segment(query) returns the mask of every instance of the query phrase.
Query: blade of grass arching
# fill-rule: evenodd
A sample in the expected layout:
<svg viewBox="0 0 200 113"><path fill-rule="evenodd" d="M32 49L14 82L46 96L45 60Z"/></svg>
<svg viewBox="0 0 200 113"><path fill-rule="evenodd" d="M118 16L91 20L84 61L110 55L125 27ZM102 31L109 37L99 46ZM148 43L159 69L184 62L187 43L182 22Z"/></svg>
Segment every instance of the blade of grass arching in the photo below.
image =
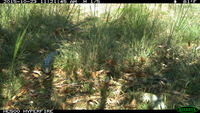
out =
<svg viewBox="0 0 200 113"><path fill-rule="evenodd" d="M18 35L15 45L13 56L12 60L11 69L12 71L13 69L13 68L16 58L18 52L21 46L25 35L28 27L28 25L23 32L21 33L23 34Z"/></svg>
<svg viewBox="0 0 200 113"><path fill-rule="evenodd" d="M177 32L180 31L180 30L185 28L185 26L183 26L188 18L187 16L186 18L186 15L188 12L190 8L191 7L187 7L187 9L183 7L185 6L181 5L182 6L178 7L180 9L178 9L175 23L173 23L171 29L171 33L170 33L172 36L175 31ZM176 9L176 6L175 7Z"/></svg>
<svg viewBox="0 0 200 113"><path fill-rule="evenodd" d="M122 7L120 3L119 9L118 7L115 19L122 17L123 13L125 9L126 4L123 4Z"/></svg>
<svg viewBox="0 0 200 113"><path fill-rule="evenodd" d="M69 10L68 9L69 13L67 15L67 20L70 20L70 16L73 11L75 7L75 4L73 4L72 8L69 6ZM70 9L71 8L71 11Z"/></svg>
<svg viewBox="0 0 200 113"><path fill-rule="evenodd" d="M116 10L114 15L113 13L113 17L112 20L116 18L119 18L119 16L121 12L120 10L122 6L122 4L119 4L118 8Z"/></svg>
<svg viewBox="0 0 200 113"><path fill-rule="evenodd" d="M180 8L178 5L177 8L178 6L178 11L174 13L177 13L175 24L174 23L171 33L170 37L171 36L172 36L175 31L177 30L177 26L181 25L179 24L181 20L181 16L183 12L183 6L181 4ZM176 5L175 7L175 12L176 10Z"/></svg>
<svg viewBox="0 0 200 113"><path fill-rule="evenodd" d="M175 22L171 21L172 23L170 27L170 34L168 35L172 36L174 30L177 23L178 17L179 16L175 16L176 13L177 15L177 8L175 3L173 7L172 5L172 11L174 7L174 11ZM178 12L178 14L179 14L179 13Z"/></svg>
<svg viewBox="0 0 200 113"><path fill-rule="evenodd" d="M78 10L77 14L78 12L77 17L77 22L79 22L80 18L81 11L81 7L79 5L78 8Z"/></svg>
<svg viewBox="0 0 200 113"><path fill-rule="evenodd" d="M177 27L177 31L181 29L182 27L183 29L183 24L185 24L185 23L188 18L187 19L186 15L188 12L190 8L189 5L185 11L183 10L186 8L183 9L180 19L179 25ZM187 24L186 23L186 25L187 25Z"/></svg>
<svg viewBox="0 0 200 113"><path fill-rule="evenodd" d="M111 10L111 5L109 8L108 14L107 12L106 23L108 23L109 22Z"/></svg>
<svg viewBox="0 0 200 113"><path fill-rule="evenodd" d="M174 32L180 29L180 28L182 24L185 19L186 13L187 13L189 8L184 12L184 8L185 9L183 5L179 6L175 6L175 10L176 12L176 7L178 7L177 12L174 13L177 13L176 19L175 23L174 23L172 28L171 30L171 34L172 36Z"/></svg>
<svg viewBox="0 0 200 113"><path fill-rule="evenodd" d="M97 16L96 11L96 4L94 4L94 12L93 13L94 17Z"/></svg>
<svg viewBox="0 0 200 113"><path fill-rule="evenodd" d="M74 16L75 17L75 13L76 14L79 7L80 6L76 6L73 12L72 12L74 15L70 16L70 18L68 19L73 20Z"/></svg>

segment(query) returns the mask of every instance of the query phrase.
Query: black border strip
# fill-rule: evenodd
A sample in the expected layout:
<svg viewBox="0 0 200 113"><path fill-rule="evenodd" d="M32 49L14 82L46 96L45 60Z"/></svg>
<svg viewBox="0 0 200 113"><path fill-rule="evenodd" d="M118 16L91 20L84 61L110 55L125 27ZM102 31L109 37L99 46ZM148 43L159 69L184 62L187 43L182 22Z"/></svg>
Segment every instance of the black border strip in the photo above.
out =
<svg viewBox="0 0 200 113"><path fill-rule="evenodd" d="M199 3L200 0L1 0L1 3L63 3L61 4L66 3L85 3L89 4L92 3L176 3L174 2L179 3Z"/></svg>
<svg viewBox="0 0 200 113"><path fill-rule="evenodd" d="M148 113L150 112L165 113L169 112L171 113L176 112L174 113L179 113L175 110L1 110L0 109L1 113L55 113L66 112L64 113L68 112L66 113L73 112L88 112L86 113L93 112L109 112L109 113L113 112L117 113L115 112L124 112L122 113L127 112L132 112L130 113L135 112L141 113L144 112Z"/></svg>

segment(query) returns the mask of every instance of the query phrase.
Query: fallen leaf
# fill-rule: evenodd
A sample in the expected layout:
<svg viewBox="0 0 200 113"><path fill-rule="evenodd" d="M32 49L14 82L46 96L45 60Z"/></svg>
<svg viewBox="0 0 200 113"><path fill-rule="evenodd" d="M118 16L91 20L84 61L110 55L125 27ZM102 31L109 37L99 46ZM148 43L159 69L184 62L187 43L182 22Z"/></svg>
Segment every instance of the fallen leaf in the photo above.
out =
<svg viewBox="0 0 200 113"><path fill-rule="evenodd" d="M22 87L17 95L13 96L11 100L13 101L17 99L23 95L28 92L27 85L26 87Z"/></svg>
<svg viewBox="0 0 200 113"><path fill-rule="evenodd" d="M136 99L133 99L130 104L131 107L136 107L137 103L136 104Z"/></svg>
<svg viewBox="0 0 200 113"><path fill-rule="evenodd" d="M20 69L21 72L25 74L26 74L30 71L25 69L24 69Z"/></svg>
<svg viewBox="0 0 200 113"><path fill-rule="evenodd" d="M31 75L35 77L36 78L40 77L41 75L42 77L42 72L38 70L33 70L35 71L32 71Z"/></svg>
<svg viewBox="0 0 200 113"><path fill-rule="evenodd" d="M105 63L112 66L116 66L117 65L116 62L111 59L108 59L104 62L107 62Z"/></svg>
<svg viewBox="0 0 200 113"><path fill-rule="evenodd" d="M5 109L15 109L14 105L13 107L13 103L10 99L10 102L9 100L5 107Z"/></svg>
<svg viewBox="0 0 200 113"><path fill-rule="evenodd" d="M36 78L39 78L41 76L39 74L33 73L31 75Z"/></svg>
<svg viewBox="0 0 200 113"><path fill-rule="evenodd" d="M83 77L84 79L83 70L84 69L78 69L76 73L78 76L78 78L82 79Z"/></svg>
<svg viewBox="0 0 200 113"><path fill-rule="evenodd" d="M40 49L39 52L41 54L45 53L46 51L44 49Z"/></svg>
<svg viewBox="0 0 200 113"><path fill-rule="evenodd" d="M104 70L99 70L101 71L91 72L91 75L93 79L94 79L104 72Z"/></svg>
<svg viewBox="0 0 200 113"><path fill-rule="evenodd" d="M134 69L130 68L132 67L128 67L124 69L123 68L123 72L127 73L131 73L134 72Z"/></svg>
<svg viewBox="0 0 200 113"><path fill-rule="evenodd" d="M164 46L162 45L158 45L158 48L164 48Z"/></svg>
<svg viewBox="0 0 200 113"><path fill-rule="evenodd" d="M91 72L91 75L94 80L97 76L96 72Z"/></svg>
<svg viewBox="0 0 200 113"><path fill-rule="evenodd" d="M105 82L108 83L110 81L110 77L108 76L106 76Z"/></svg>
<svg viewBox="0 0 200 113"><path fill-rule="evenodd" d="M146 62L145 58L144 57L140 57L140 61L143 63Z"/></svg>
<svg viewBox="0 0 200 113"><path fill-rule="evenodd" d="M8 69L2 69L1 71L4 73L8 73L9 72Z"/></svg>
<svg viewBox="0 0 200 113"><path fill-rule="evenodd" d="M65 110L67 106L66 103L62 103L62 105L61 105L63 110Z"/></svg>
<svg viewBox="0 0 200 113"><path fill-rule="evenodd" d="M144 73L143 73L139 76L144 77L148 77L148 75Z"/></svg>
<svg viewBox="0 0 200 113"><path fill-rule="evenodd" d="M60 35L62 30L62 28L56 28L54 32L55 35Z"/></svg>
<svg viewBox="0 0 200 113"><path fill-rule="evenodd" d="M21 96L26 93L28 92L28 87L27 86L22 88L21 87L20 91L17 96Z"/></svg>

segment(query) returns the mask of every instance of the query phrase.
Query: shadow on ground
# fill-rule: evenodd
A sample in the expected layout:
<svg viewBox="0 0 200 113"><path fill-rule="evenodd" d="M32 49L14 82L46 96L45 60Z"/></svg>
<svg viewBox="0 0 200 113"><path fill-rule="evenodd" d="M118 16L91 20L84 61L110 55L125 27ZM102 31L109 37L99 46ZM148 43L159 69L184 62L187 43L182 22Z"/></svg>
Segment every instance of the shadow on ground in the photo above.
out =
<svg viewBox="0 0 200 113"><path fill-rule="evenodd" d="M0 57L0 68L4 69L8 69L11 61L17 34L18 35L29 23L29 26L24 41L17 58L15 66L16 66L15 75L12 75L23 79L20 84L23 86L17 92L22 92L21 98L17 98L12 102L15 106L15 108L24 109L74 109L75 107L74 102L67 102L75 97L79 96L85 99L88 96L94 94L93 87L95 81L87 81L91 79L90 75L90 71L94 72L99 70L103 67L107 71L106 76L110 77L108 80L104 79L103 86L98 89L100 92L100 100L99 106L94 109L105 109L106 107L107 99L109 95L109 84L111 76L116 81L124 77L123 73L128 73L128 75L120 90L129 95L121 101L120 105L130 104L133 99L133 92L144 92L153 93L160 96L165 93L170 98L174 90L179 93L175 93L183 100L173 99L177 102L189 102L188 104L180 103L180 105L186 105L191 104L188 99L188 95L181 95L184 90L191 96L196 96L200 92L193 90L198 88L198 84L194 84L199 80L190 78L186 79L180 79L180 76L175 76L182 68L181 66L183 61L175 61L174 59L166 58L166 50L157 50L162 52L156 57L151 57L151 66L141 62L127 65L127 69L121 69L124 65L124 56L129 53L126 48L121 48L128 43L130 39L124 40L122 34L123 31L119 32L120 27L114 28L117 26L111 26L107 28L99 28L94 24L99 18L89 18L80 24L88 25L92 28L87 31L78 32L74 24L65 17L57 15L45 15L36 11L35 13L31 13L28 18L26 17L19 19L20 21L12 23L13 32L7 32L10 30L2 30L0 31L4 38L0 37L0 39L4 40L0 49L4 53ZM60 44L65 41L69 43L83 41L81 55L86 59L82 59L81 63L86 65L82 66L88 71L81 81L80 76L77 72L67 73L64 74L64 79L70 80L64 85L68 85L73 82L78 83L71 86L73 87L64 86L60 87L60 93L56 94L53 91L53 80L55 76L55 73L49 74L44 74L43 78L38 77L36 72L34 76L34 71L41 71L41 67L45 56L49 53L60 49ZM7 82L5 77L7 73L1 71L0 86L3 87L3 84ZM200 65L197 63L187 67L192 70ZM93 55L92 52L97 53L93 61L86 56ZM187 87L181 87L183 82L186 82L191 81ZM193 73L199 71L192 71L185 76L190 75L192 76L200 73ZM161 63L164 63L170 67L162 69ZM25 74L20 72L23 67L27 71ZM74 71L78 71L77 67L71 67ZM56 95L57 95L56 101L51 98ZM0 96L0 100L7 100L2 96ZM3 101L0 101L0 107L3 107ZM103 31L107 32L104 34L99 34ZM1 94L3 89L1 87L0 92ZM174 102L169 101L170 104ZM120 54L119 52L124 52ZM77 35L78 33L82 34ZM175 50L171 52L177 51Z"/></svg>
<svg viewBox="0 0 200 113"><path fill-rule="evenodd" d="M47 54L58 49L59 49L59 44L64 40L69 40L68 38L69 33L70 35L75 32L73 28L74 25L68 20L64 17L59 15L47 15L43 14L37 10L35 12L30 14L26 17L19 19L19 21L14 21L10 23L12 30L9 31L0 29L0 32L2 37L0 39L2 40L0 49L3 50L2 54L0 58L1 63L0 66L3 71L9 68L11 62L16 39L17 35L22 31L29 25L29 26L24 39L24 42L21 47L15 65L15 73L17 74L11 76L16 76L24 79L19 83L22 87L16 93L22 93L23 96L14 100L15 108L24 109L45 109L58 108L59 104L58 104L51 100L52 87L52 83L53 75L44 75L46 76L50 76L43 79L40 79L33 75L34 71L41 71L41 67L45 57ZM6 73L0 72L1 76L1 87L5 83L7 79L2 77L6 76ZM5 107L1 101L0 103L0 107ZM6 100L1 95L0 99L2 100ZM22 69L29 72L22 73ZM28 93L23 93L24 91ZM0 89L1 93L2 88ZM15 95L17 94L12 94ZM9 102L12 100L8 101Z"/></svg>

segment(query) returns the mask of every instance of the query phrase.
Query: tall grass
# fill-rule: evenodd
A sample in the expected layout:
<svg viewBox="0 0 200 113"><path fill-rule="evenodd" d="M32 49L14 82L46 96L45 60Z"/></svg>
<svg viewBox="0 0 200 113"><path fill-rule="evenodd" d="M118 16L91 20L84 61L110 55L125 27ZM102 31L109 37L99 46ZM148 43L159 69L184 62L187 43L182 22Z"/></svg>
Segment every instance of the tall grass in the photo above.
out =
<svg viewBox="0 0 200 113"><path fill-rule="evenodd" d="M184 83L190 81L189 85L184 90L187 94L196 95L193 88L198 88L198 84L195 86L193 82L198 82L195 78L198 78L199 72L198 54L182 48L182 45L186 42L183 40L198 40L197 36L199 27L198 25L194 25L190 28L188 15L189 7L184 5L172 6L174 13L173 17L177 17L173 19L169 17L161 20L160 17L167 17L159 11L154 12L150 10L146 4L137 4L133 5L127 4L122 6L114 12L111 11L111 5L105 13L99 17L97 17L95 12L91 12L91 17L82 18L82 14L79 7L75 5L49 5L45 6L41 5L31 5L27 6L23 5L3 6L7 9L1 9L1 24L3 28L12 29L8 21L2 21L9 19L13 21L17 21L16 25L18 29L13 32L12 37L17 40L13 45L13 51L11 54L12 58L7 62L11 63L11 74L9 83L12 88L7 90L14 91L20 86L20 77L14 77L16 67L18 63L24 62L28 65L34 66L38 63L42 63L43 55L56 49L53 45L59 45L58 49L62 54L55 59L54 66L69 74L75 74L79 69L83 69L86 77L90 71L91 72L97 71L103 69L117 72L113 74L121 74L122 69L133 66L132 64L136 64L140 62L139 58L142 58L150 62L144 64L148 68L138 67L150 76L158 75L162 77L165 77L170 81L168 89L173 90L177 90L180 86L181 82L180 78L185 78ZM30 57L26 56L19 60L17 59L24 55L22 50L27 50ZM150 88L149 92L156 90L147 83L148 86L144 86L141 82L141 87ZM112 66L108 66L106 61L112 61ZM32 57L37 63L30 64ZM170 105L173 103L169 96L168 101ZM79 30L72 30L75 25ZM54 33L58 29L59 35ZM131 81L129 85L135 85ZM19 13L14 13L15 9ZM168 66L163 68L163 64ZM136 93L139 89L135 88ZM149 73L145 72L150 69ZM173 108L172 104L169 108ZM42 54L41 50L45 51ZM18 36L14 37L16 33ZM26 25L30 22L30 25ZM10 95L14 95L11 92ZM18 34L19 31L22 32ZM131 88L127 90L132 90Z"/></svg>
<svg viewBox="0 0 200 113"><path fill-rule="evenodd" d="M16 41L14 49L13 56L11 64L11 70L13 70L15 65L15 63L17 56L19 53L20 49L23 44L23 42L25 35L27 31L28 26L27 26L22 33L19 34Z"/></svg>

